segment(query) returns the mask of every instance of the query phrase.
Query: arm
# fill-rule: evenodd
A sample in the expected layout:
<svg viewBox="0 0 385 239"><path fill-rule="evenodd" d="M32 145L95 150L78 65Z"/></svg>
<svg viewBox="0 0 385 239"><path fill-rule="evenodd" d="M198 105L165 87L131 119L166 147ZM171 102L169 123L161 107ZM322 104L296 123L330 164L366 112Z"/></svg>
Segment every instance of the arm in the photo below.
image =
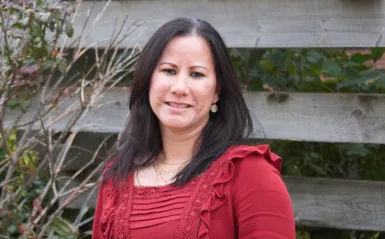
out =
<svg viewBox="0 0 385 239"><path fill-rule="evenodd" d="M101 224L101 219L103 210L104 200L105 202L104 195L104 187L103 183L100 183L99 188L96 206L95 207L95 211L93 224L92 233L92 239L102 239L104 238L102 233Z"/></svg>
<svg viewBox="0 0 385 239"><path fill-rule="evenodd" d="M236 162L236 166L235 179L233 187L234 208L237 221L238 239L295 239L295 230L294 215L290 198L285 185L281 178L278 170L270 164L268 160L262 155L258 155L252 154L243 159Z"/></svg>

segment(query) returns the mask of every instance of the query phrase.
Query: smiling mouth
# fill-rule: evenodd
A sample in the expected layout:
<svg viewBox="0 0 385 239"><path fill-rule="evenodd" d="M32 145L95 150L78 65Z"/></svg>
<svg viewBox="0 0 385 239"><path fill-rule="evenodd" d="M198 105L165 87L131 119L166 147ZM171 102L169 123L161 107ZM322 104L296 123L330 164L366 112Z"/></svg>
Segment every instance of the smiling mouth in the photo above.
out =
<svg viewBox="0 0 385 239"><path fill-rule="evenodd" d="M166 104L172 107L177 108L178 108L182 109L187 108L191 106L187 104L182 104L170 102L166 102Z"/></svg>

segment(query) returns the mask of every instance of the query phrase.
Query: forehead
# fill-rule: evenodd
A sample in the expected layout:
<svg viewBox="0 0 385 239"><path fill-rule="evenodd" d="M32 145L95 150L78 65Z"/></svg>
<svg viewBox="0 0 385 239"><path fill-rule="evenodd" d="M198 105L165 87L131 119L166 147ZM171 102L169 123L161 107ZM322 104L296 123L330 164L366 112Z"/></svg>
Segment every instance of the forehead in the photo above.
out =
<svg viewBox="0 0 385 239"><path fill-rule="evenodd" d="M177 58L173 60L185 60L204 61L212 63L213 62L213 58L211 50L206 40L201 37L192 35L193 36L179 36L172 39L166 46L161 56L161 60L165 60L168 58Z"/></svg>

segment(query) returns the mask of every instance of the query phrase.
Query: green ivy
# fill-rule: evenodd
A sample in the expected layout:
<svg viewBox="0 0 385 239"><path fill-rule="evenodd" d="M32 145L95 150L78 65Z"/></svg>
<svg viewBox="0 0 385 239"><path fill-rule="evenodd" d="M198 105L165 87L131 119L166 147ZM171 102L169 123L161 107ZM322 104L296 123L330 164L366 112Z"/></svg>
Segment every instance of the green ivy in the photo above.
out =
<svg viewBox="0 0 385 239"><path fill-rule="evenodd" d="M376 63L385 51L385 48L372 48L370 54L364 54L358 53L350 54L346 49L271 49L265 50L251 49L231 49L230 51L238 76L244 85L246 85L248 90L255 91L265 90L263 87L264 84L268 85L276 91L299 92L354 92L377 93L385 93L385 77L384 70L374 69L368 62Z"/></svg>

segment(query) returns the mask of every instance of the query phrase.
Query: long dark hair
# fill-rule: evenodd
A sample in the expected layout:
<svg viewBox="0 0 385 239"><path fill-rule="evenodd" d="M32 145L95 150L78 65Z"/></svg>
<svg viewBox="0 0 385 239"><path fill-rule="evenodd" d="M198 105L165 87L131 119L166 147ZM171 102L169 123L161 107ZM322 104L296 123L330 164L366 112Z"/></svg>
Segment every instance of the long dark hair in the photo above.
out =
<svg viewBox="0 0 385 239"><path fill-rule="evenodd" d="M186 18L177 18L166 23L159 28L149 40L143 49L137 62L133 78L129 103L130 114L127 125L121 136L115 155L111 159L111 166L105 175L105 180L112 176L115 183L125 181L130 172L153 163L163 147L161 134L158 119L151 109L149 101L149 88L152 74L166 46L174 37L181 36L196 35L206 40L212 51L217 80L220 90L218 105L218 112L210 114L209 120L203 131L199 141L196 145L193 158L187 166L176 176L174 184L181 186L207 169L218 157L222 155L229 146L238 144L252 133L252 120L248 109L243 98L241 89L226 46L218 32L206 21Z"/></svg>

